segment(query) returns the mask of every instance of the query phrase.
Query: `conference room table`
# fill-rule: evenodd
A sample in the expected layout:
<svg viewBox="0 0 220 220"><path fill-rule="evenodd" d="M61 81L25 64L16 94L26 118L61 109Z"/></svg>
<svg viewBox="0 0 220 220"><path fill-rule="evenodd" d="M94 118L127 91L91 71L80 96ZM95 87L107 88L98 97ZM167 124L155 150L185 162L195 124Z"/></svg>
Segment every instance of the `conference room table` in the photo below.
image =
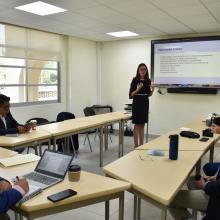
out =
<svg viewBox="0 0 220 220"><path fill-rule="evenodd" d="M130 114L126 114L122 111L116 111L118 112L113 112L109 113L86 117L79 118L67 120L65 121L48 124L40 126L39 127L40 130L43 130L51 134L53 140L54 148L55 149L57 140L63 138L67 138L75 134L84 133L90 131L90 130L99 129L100 135L100 157L99 155L100 163L100 167L104 166L103 165L104 141L105 143L105 149L107 149L108 141L107 127L112 124L115 123L119 123L119 144L118 155L120 158L123 154L124 144L124 122L128 120L130 120L131 116ZM104 139L104 133L105 135L105 142ZM66 142L69 143L69 141Z"/></svg>
<svg viewBox="0 0 220 220"><path fill-rule="evenodd" d="M205 153L204 154L209 151L210 152L209 157L209 162L213 162L215 144L217 143L220 138L220 134L214 134L213 137L209 137L208 136L209 140L205 142L199 141L199 140L202 136L202 131L207 128L205 121L204 123L204 118L199 118L187 124L180 128L174 129L171 131L137 148L135 149L138 150L145 150L152 149L165 150L169 150L169 136L172 134L179 134L182 130L186 129L190 131L196 132L200 134L200 138L193 139L191 138L183 137L179 135L179 151L202 151ZM201 160L199 160L197 164L196 171L196 173L200 173L201 165Z"/></svg>
<svg viewBox="0 0 220 220"><path fill-rule="evenodd" d="M134 151L104 167L103 169L107 176L112 177L116 179L127 181L131 184L131 189L128 190L139 198L143 199L149 202L158 207L162 209L161 219L166 220L167 210L168 206L170 205L175 196L182 187L185 182L195 166L197 162L203 155L203 151L180 151L178 160L173 161L168 159L168 151L165 151L165 156L161 157L147 155L146 151L142 150L134 150ZM137 203L135 203L134 208L134 219L136 219L137 211Z"/></svg>
<svg viewBox="0 0 220 220"><path fill-rule="evenodd" d="M51 187L44 190L44 191L33 198L23 203L18 207L17 206L13 207L14 212L20 214L15 217L22 219L23 216L30 220L37 218L70 210L101 202L105 202L105 219L108 220L109 218L109 201L113 199L119 199L119 220L123 220L124 216L124 191L129 189L130 185L128 182L120 181L110 178L83 171L81 171L81 179L77 182L69 182L67 177L61 182ZM4 168L1 164L0 169L1 177L10 180L16 176L21 176L29 172L33 171L36 166L37 162L33 162L25 164ZM54 203L48 200L47 197L48 196L66 189L72 189L76 191L77 195L58 202ZM0 149L0 155L4 152L5 157L12 156L13 152L6 152Z"/></svg>
<svg viewBox="0 0 220 220"><path fill-rule="evenodd" d="M166 219L166 211L168 207L177 193L179 191L194 168L196 168L196 173L200 173L201 165L201 159L206 152L210 150L210 161L213 161L214 145L219 139L219 135L216 134L206 142L202 142L197 139L192 139L179 136L179 145L178 160L168 160L169 148L169 136L172 134L179 134L181 130L187 128L202 135L202 130L207 128L204 122L200 118L185 125L184 127L175 129L137 148L132 152L108 165L103 168L106 175L118 179L128 181L133 185L129 191L135 195L134 200L134 219L140 216L140 199L144 199L161 208L162 210L161 219ZM166 155L162 157L156 156L149 156L146 151L150 149L157 149L162 150Z"/></svg>
<svg viewBox="0 0 220 220"><path fill-rule="evenodd" d="M50 148L51 140L51 133L47 131L39 129L35 130L32 130L29 132L22 134L17 134L17 136L0 136L0 147L3 147L12 150L29 147L30 146L36 146L41 145L41 144L46 142L48 143L48 147Z"/></svg>

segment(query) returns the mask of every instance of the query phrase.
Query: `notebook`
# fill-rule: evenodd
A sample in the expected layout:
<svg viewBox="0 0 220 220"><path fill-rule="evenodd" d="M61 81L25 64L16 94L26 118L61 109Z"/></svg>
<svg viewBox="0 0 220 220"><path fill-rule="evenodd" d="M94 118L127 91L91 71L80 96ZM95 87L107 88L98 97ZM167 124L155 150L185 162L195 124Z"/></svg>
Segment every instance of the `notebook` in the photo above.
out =
<svg viewBox="0 0 220 220"><path fill-rule="evenodd" d="M34 197L43 191L41 188L33 185L29 185L29 190L27 194L18 202L17 202L16 206L18 206L22 204L24 202Z"/></svg>
<svg viewBox="0 0 220 220"><path fill-rule="evenodd" d="M40 157L34 154L24 154L26 155L20 154L18 154L12 157L4 158L2 158L0 159L0 163L6 167L14 166L16 165L32 162L37 161L41 158Z"/></svg>
<svg viewBox="0 0 220 220"><path fill-rule="evenodd" d="M0 160L2 158L6 158L14 156L18 154L16 151L13 151L0 147Z"/></svg>

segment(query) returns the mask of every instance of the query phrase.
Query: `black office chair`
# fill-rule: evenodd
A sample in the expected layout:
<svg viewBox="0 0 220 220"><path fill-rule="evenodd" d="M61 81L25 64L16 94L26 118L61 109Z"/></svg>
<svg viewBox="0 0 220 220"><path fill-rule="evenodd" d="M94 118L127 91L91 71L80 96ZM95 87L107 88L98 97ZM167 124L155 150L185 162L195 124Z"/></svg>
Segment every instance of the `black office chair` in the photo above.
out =
<svg viewBox="0 0 220 220"><path fill-rule="evenodd" d="M41 125L47 124L50 123L47 119L43 118L35 117L37 118L32 118L27 120L26 123L26 124L30 122L32 120L36 120L38 126ZM29 153L30 148L33 148L35 150L35 154L38 155L38 146L29 146L27 150L27 153ZM39 149L39 154L42 155L42 150L40 146ZM42 145L47 145L47 143L43 143Z"/></svg>
<svg viewBox="0 0 220 220"><path fill-rule="evenodd" d="M26 123L28 123L32 120L36 120L37 121L37 125L42 125L47 124L52 122L48 122L50 121L44 118L40 118L36 117L37 118L32 118L26 121Z"/></svg>
<svg viewBox="0 0 220 220"><path fill-rule="evenodd" d="M74 156L78 155L75 153L78 151L79 147L78 134L76 134L69 137L69 142L70 150L72 150L74 154ZM57 117L56 121L59 122L72 119L75 119L75 115L73 113L67 112L60 112L57 116ZM58 143L58 151L63 151L64 149L64 140L63 138L59 140L58 139L57 145Z"/></svg>
<svg viewBox="0 0 220 220"><path fill-rule="evenodd" d="M87 132L85 137L83 145L84 144L85 146L86 139L87 139L89 143L90 149L92 151L91 143L89 138L89 134L94 133L95 133L94 139L94 141L96 137L98 132L100 131L97 129L94 130L90 130L92 131ZM96 115L96 114L93 108L91 107L86 107L85 109L84 107L84 111L83 109L85 117L93 116ZM108 132L108 135L110 139L111 143L112 141L112 140L110 135Z"/></svg>
<svg viewBox="0 0 220 220"><path fill-rule="evenodd" d="M86 138L87 139L89 144L90 150L92 153L92 148L91 143L89 138L89 134L96 133L99 131L97 129L93 129L95 130L92 130L88 132L84 133L86 134L83 144L84 146L86 142ZM87 107L83 109L83 110L85 117L93 116L97 114L95 112L91 107Z"/></svg>

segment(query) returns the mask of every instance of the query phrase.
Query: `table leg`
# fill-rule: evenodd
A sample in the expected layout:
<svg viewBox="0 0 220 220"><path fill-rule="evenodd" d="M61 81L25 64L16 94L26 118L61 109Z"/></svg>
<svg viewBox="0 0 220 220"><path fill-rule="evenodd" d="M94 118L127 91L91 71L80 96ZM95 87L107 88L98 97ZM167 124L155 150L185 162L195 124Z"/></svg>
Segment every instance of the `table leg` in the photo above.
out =
<svg viewBox="0 0 220 220"><path fill-rule="evenodd" d="M119 198L119 220L123 220L124 218L124 192L122 192L121 196Z"/></svg>
<svg viewBox="0 0 220 220"><path fill-rule="evenodd" d="M56 151L56 138L54 136L53 141L53 150Z"/></svg>
<svg viewBox="0 0 220 220"><path fill-rule="evenodd" d="M48 143L48 149L51 150L51 140L49 138Z"/></svg>
<svg viewBox="0 0 220 220"><path fill-rule="evenodd" d="M109 213L110 205L110 201L109 200L105 202L105 220L109 220Z"/></svg>
<svg viewBox="0 0 220 220"><path fill-rule="evenodd" d="M137 205L137 219L141 219L141 198L138 198Z"/></svg>
<svg viewBox="0 0 220 220"><path fill-rule="evenodd" d="M40 143L39 146L39 155L42 156L42 143Z"/></svg>
<svg viewBox="0 0 220 220"><path fill-rule="evenodd" d="M210 149L209 162L213 162L214 154L214 143L213 146L212 145Z"/></svg>
<svg viewBox="0 0 220 220"><path fill-rule="evenodd" d="M137 218L137 200L138 198L135 194L134 197L134 205L133 216L133 220L136 220Z"/></svg>
<svg viewBox="0 0 220 220"><path fill-rule="evenodd" d="M100 137L100 139L99 137L100 141L100 167L103 167L103 127L101 127L100 130L100 135L99 133Z"/></svg>
<svg viewBox="0 0 220 220"><path fill-rule="evenodd" d="M105 151L109 150L108 149L108 127L106 126L105 125L104 130L105 144Z"/></svg>
<svg viewBox="0 0 220 220"><path fill-rule="evenodd" d="M166 220L167 218L167 209L166 208L162 208L161 215L161 220Z"/></svg>
<svg viewBox="0 0 220 220"><path fill-rule="evenodd" d="M14 212L15 218L15 220L19 220L18 217L18 213Z"/></svg>
<svg viewBox="0 0 220 220"><path fill-rule="evenodd" d="M123 156L124 152L124 121L122 121L121 124L121 156Z"/></svg>
<svg viewBox="0 0 220 220"><path fill-rule="evenodd" d="M201 171L201 159L199 159L196 165L196 175L200 175Z"/></svg>
<svg viewBox="0 0 220 220"><path fill-rule="evenodd" d="M120 158L121 154L121 121L119 121L119 137L118 150L118 158Z"/></svg>

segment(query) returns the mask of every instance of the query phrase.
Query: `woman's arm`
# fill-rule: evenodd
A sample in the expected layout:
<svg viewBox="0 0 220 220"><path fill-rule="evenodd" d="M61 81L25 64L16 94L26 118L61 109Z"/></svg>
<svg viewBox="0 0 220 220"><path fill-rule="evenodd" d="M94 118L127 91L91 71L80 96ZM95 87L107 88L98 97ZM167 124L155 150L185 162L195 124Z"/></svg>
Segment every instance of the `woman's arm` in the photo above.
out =
<svg viewBox="0 0 220 220"><path fill-rule="evenodd" d="M151 92L150 92L149 96L152 96L153 93L155 88L153 84L151 84L150 87Z"/></svg>

